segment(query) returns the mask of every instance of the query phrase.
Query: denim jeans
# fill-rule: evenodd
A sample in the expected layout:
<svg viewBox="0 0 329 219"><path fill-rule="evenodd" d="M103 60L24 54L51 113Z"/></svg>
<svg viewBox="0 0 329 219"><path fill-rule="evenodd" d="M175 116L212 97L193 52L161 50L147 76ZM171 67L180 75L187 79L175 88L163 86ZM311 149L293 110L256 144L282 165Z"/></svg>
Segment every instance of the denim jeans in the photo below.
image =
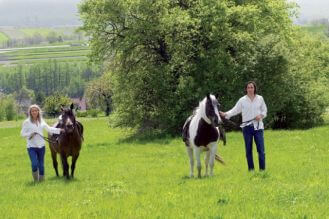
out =
<svg viewBox="0 0 329 219"><path fill-rule="evenodd" d="M246 151L246 155L248 167L249 170L254 170L253 156L252 152L253 138L254 140L257 148L259 163L259 169L261 170L265 170L265 157L264 138L264 130L262 129L258 130L254 130L254 126L253 125L249 125L242 128L244 138Z"/></svg>
<svg viewBox="0 0 329 219"><path fill-rule="evenodd" d="M45 147L39 148L35 148L31 147L27 149L31 161L32 171L34 172L38 170L39 170L39 175L44 175L44 161L45 151Z"/></svg>

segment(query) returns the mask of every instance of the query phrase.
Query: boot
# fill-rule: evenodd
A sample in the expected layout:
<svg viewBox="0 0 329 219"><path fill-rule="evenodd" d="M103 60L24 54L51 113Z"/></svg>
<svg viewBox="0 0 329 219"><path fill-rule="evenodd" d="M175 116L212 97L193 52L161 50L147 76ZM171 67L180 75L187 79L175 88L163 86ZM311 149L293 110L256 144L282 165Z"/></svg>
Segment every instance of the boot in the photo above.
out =
<svg viewBox="0 0 329 219"><path fill-rule="evenodd" d="M38 182L39 178L39 174L38 171L34 171L36 172L32 172L32 177L33 175L34 182Z"/></svg>
<svg viewBox="0 0 329 219"><path fill-rule="evenodd" d="M39 175L39 182L40 182L44 181L44 175Z"/></svg>

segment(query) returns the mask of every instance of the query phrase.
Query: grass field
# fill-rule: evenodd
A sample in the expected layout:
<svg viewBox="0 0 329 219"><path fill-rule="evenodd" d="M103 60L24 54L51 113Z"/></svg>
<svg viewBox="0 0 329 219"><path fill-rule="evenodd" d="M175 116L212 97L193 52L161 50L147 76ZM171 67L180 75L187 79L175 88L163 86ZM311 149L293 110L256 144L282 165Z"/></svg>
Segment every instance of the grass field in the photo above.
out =
<svg viewBox="0 0 329 219"><path fill-rule="evenodd" d="M226 166L216 164L213 178L191 179L187 177L189 170L188 159L181 138L137 139L132 137L131 131L108 128L107 119L81 119L85 127L85 141L76 168L76 178L69 181L56 177L52 166L48 146L45 160L46 180L39 184L32 183L30 163L25 146L25 140L19 136L21 122L0 122L0 157L1 163L0 176L0 218L7 218L158 218L328 218L329 189L329 127L325 126L303 131L265 131L267 163L267 171L262 173L258 172L247 172L242 136L239 132L227 133L228 145L219 147L219 152L227 162Z"/></svg>
<svg viewBox="0 0 329 219"><path fill-rule="evenodd" d="M8 38L5 34L0 31L0 44L8 40Z"/></svg>
<svg viewBox="0 0 329 219"><path fill-rule="evenodd" d="M55 47L49 48L45 47L26 49L7 51L0 54L0 61L4 62L8 64L23 64L38 63L43 61L47 61L50 59L56 59L60 61L63 60L67 61L68 59L81 60L87 60L87 56L90 52L90 48L83 46L66 46L61 47Z"/></svg>

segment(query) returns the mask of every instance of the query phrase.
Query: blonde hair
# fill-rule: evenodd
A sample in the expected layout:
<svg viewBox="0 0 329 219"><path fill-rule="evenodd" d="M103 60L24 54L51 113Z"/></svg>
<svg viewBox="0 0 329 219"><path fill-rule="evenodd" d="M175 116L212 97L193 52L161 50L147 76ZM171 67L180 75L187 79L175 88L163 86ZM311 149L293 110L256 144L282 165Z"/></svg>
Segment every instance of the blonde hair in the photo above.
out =
<svg viewBox="0 0 329 219"><path fill-rule="evenodd" d="M42 116L42 112L40 107L38 105L34 104L30 106L28 110L28 116L29 120L33 123L35 122L33 119L32 115L31 114L32 109L35 108L39 111L38 112L37 120L40 124L43 119Z"/></svg>

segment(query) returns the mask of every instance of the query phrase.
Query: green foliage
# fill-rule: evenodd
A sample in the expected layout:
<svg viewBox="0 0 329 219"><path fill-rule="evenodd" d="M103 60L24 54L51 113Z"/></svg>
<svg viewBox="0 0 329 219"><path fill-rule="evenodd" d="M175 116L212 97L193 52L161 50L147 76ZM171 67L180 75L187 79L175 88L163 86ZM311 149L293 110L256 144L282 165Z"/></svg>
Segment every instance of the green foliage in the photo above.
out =
<svg viewBox="0 0 329 219"><path fill-rule="evenodd" d="M0 122L0 158L2 162L0 186L1 201L0 218L137 218L173 218L177 219L196 218L252 218L256 219L273 218L327 218L329 202L328 159L329 125L303 131L265 131L267 170L262 173L258 171L248 173L243 144L243 139L240 132L231 132L227 134L228 143L226 147L219 146L218 151L227 163L226 167L216 162L213 176L200 179L188 179L189 167L188 157L182 139L168 137L142 140L132 137L132 132L125 129L109 129L105 118L93 119L80 119L85 128L84 140L79 158L76 164L75 179L68 181L61 177L55 177L49 148L46 144L45 167L45 182L33 184L30 161L25 146L27 141L18 135L22 122ZM257 153L254 149L255 164L257 162ZM205 165L202 161L202 173ZM52 125L53 121L46 121Z"/></svg>
<svg viewBox="0 0 329 219"><path fill-rule="evenodd" d="M301 34L294 27L290 18L295 12L294 5L282 0L255 1L209 0L196 1L192 0L176 1L166 0L162 1L86 0L80 6L81 17L84 23L83 28L90 37L92 50L91 58L96 61L109 61L115 113L112 117L114 125L166 130L177 133L188 116L207 92L217 93L224 110L229 110L243 93L244 84L250 80L255 80L259 86L260 94L264 96L269 109L267 123L272 127L310 127L319 122L327 100L318 94L325 86L324 69L326 65L323 59L329 52L324 50L324 43L319 43L318 47L312 47L319 41L311 42L306 39L300 39ZM309 51L301 48L300 43L305 48L311 48L310 60L305 60ZM316 53L320 50L324 52L320 57ZM307 62L307 72L300 67L305 66ZM316 91L309 89L315 87Z"/></svg>
<svg viewBox="0 0 329 219"><path fill-rule="evenodd" d="M88 113L87 111L77 111L76 114L77 117L87 117Z"/></svg>
<svg viewBox="0 0 329 219"><path fill-rule="evenodd" d="M48 60L47 62L30 65L20 65L13 67L4 67L0 69L0 86L6 94L16 92L23 87L34 91L36 100L39 104L43 102L44 97L54 93L55 92L63 92L71 97L82 97L84 93L85 83L97 77L101 74L99 67L80 62L59 62L55 60Z"/></svg>
<svg viewBox="0 0 329 219"><path fill-rule="evenodd" d="M0 121L6 120L9 121L14 120L17 116L17 111L18 107L16 103L15 98L11 95L2 95L4 94L0 95Z"/></svg>
<svg viewBox="0 0 329 219"><path fill-rule="evenodd" d="M72 103L69 97L66 96L61 93L56 93L52 95L47 97L46 98L44 104L44 109L47 115L54 117L58 115L59 115L62 106L67 106L71 104Z"/></svg>
<svg viewBox="0 0 329 219"><path fill-rule="evenodd" d="M7 102L7 104L5 108L6 118L7 121L9 121L13 120L16 114L15 106L15 102L13 101L9 101L11 102Z"/></svg>
<svg viewBox="0 0 329 219"><path fill-rule="evenodd" d="M110 81L110 74L105 74L100 77L89 82L86 88L86 92L85 95L87 99L87 101L90 107L94 109L102 109L107 117L110 113L112 109L112 96L113 94Z"/></svg>
<svg viewBox="0 0 329 219"><path fill-rule="evenodd" d="M98 116L99 110L95 109L89 109L91 110L87 110L88 115L89 115L94 118L96 118Z"/></svg>

